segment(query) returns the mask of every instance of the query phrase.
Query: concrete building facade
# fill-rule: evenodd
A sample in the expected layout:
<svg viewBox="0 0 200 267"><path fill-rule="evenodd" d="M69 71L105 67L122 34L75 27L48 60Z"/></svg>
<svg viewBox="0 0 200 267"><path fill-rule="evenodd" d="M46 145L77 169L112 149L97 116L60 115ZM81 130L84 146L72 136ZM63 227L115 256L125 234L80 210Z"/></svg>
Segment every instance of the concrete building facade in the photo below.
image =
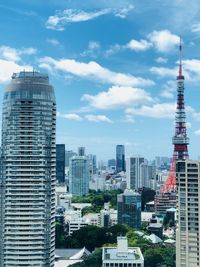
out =
<svg viewBox="0 0 200 267"><path fill-rule="evenodd" d="M196 267L200 265L200 250L199 244L200 240L199 236L200 224L200 167L200 161L185 160L187 161L178 161L176 166L177 176L177 217L176 240L176 267Z"/></svg>
<svg viewBox="0 0 200 267"><path fill-rule="evenodd" d="M19 73L14 73L11 82L7 86L5 90L3 102L2 125L2 171L0 183L0 267L54 267L55 234L55 190L56 168L56 146L55 142L56 122L56 104L53 87L49 83L49 77L45 74L24 71Z"/></svg>
<svg viewBox="0 0 200 267"><path fill-rule="evenodd" d="M144 267L144 259L142 254L140 248L136 247L128 247L128 244L127 237L117 237L117 247L103 247L102 256L102 267Z"/></svg>

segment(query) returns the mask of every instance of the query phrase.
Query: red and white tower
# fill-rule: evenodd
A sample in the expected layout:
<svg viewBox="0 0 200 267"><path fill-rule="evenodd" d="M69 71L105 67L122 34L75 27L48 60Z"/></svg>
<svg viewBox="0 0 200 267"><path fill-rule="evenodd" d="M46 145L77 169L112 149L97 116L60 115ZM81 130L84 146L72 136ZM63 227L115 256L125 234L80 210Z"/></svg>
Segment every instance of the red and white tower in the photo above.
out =
<svg viewBox="0 0 200 267"><path fill-rule="evenodd" d="M165 183L162 189L161 188L161 193L166 193L171 191L175 191L176 181L176 161L179 160L186 160L188 157L188 150L189 138L187 137L186 128L186 116L185 112L184 93L184 76L182 72L182 45L180 40L179 53L179 72L177 78L177 104L175 120L175 134L172 140L174 147L173 158L169 174Z"/></svg>

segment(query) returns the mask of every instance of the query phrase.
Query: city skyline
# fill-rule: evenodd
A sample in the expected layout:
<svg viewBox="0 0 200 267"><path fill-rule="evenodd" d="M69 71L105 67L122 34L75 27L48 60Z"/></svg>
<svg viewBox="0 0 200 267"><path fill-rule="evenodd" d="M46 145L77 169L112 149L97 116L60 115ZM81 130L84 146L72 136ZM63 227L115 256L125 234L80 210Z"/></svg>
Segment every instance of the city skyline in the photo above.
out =
<svg viewBox="0 0 200 267"><path fill-rule="evenodd" d="M66 145L66 150L71 150L77 151L77 147L83 146L87 148L88 153L96 154L99 159L107 160L115 157L115 148L117 144L126 145L126 156L139 154L151 160L158 155L165 155L171 158L173 153L172 138L174 134L174 125L176 93L176 78L178 71L178 57L179 35L183 40L183 72L185 76L185 94L187 121L187 132L190 139L189 157L195 159L199 156L198 148L200 144L200 108L198 102L200 95L198 88L200 64L200 58L198 54L198 45L200 26L198 15L200 8L197 0L190 1L190 10L186 0L176 0L171 3L156 0L153 4L146 1L108 1L101 0L96 3L89 0L84 3L79 0L73 1L57 1L52 0L45 4L45 8L39 1L28 1L21 0L16 4L12 3L0 4L1 12L0 75L0 108L2 108L3 89L13 73L26 69L36 69L42 72L47 72L55 89L57 104L57 143Z"/></svg>

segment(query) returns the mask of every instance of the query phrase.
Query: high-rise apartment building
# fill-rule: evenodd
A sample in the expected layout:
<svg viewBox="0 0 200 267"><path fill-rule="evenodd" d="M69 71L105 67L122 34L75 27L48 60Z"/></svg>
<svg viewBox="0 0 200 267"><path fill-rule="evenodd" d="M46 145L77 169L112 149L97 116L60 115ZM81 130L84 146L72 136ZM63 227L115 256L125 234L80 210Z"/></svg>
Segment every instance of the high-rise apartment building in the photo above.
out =
<svg viewBox="0 0 200 267"><path fill-rule="evenodd" d="M69 192L74 195L76 196L80 196L88 194L89 190L89 176L90 178L89 169L89 161L87 157L85 156L74 156L70 159L69 168Z"/></svg>
<svg viewBox="0 0 200 267"><path fill-rule="evenodd" d="M65 144L57 144L56 147L56 178L59 183L64 183L65 181Z"/></svg>
<svg viewBox="0 0 200 267"><path fill-rule="evenodd" d="M135 229L140 229L141 227L141 195L138 193L130 189L125 189L124 193L118 195L117 198L117 202L118 220L118 224L126 224L132 228Z"/></svg>
<svg viewBox="0 0 200 267"><path fill-rule="evenodd" d="M127 158L126 163L126 170L127 184L127 188L131 189L136 190L139 188L142 188L143 184L142 183L142 166L143 166L145 161L143 157L137 156L133 157ZM144 171L143 172L144 174Z"/></svg>
<svg viewBox="0 0 200 267"><path fill-rule="evenodd" d="M184 160L186 161L178 161L176 165L176 172L177 181L176 179L177 191L177 218L176 241L176 267L195 267L200 266L200 239L199 235L200 225L200 200L199 196L200 192L200 161Z"/></svg>
<svg viewBox="0 0 200 267"><path fill-rule="evenodd" d="M56 122L56 104L53 87L49 83L49 77L45 74L24 71L13 75L10 83L5 90L3 103L2 126L2 173L0 181L0 267L54 267L55 230L55 210L56 148L55 140Z"/></svg>
<svg viewBox="0 0 200 267"><path fill-rule="evenodd" d="M118 173L122 171L125 171L125 149L124 145L117 145L116 148L116 173Z"/></svg>

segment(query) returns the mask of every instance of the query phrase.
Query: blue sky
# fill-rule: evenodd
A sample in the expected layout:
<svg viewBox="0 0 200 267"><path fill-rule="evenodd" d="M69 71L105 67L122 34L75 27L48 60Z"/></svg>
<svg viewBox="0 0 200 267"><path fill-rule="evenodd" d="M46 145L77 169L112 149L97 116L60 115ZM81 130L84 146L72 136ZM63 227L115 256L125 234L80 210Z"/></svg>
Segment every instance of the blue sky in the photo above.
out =
<svg viewBox="0 0 200 267"><path fill-rule="evenodd" d="M0 45L0 97L3 98L3 89L10 78L12 72L34 68L42 72L47 72L55 89L57 101L57 143L66 143L66 149L77 150L77 146L86 146L87 152L96 154L98 159L104 160L115 157L115 144L125 144L127 155L140 154L151 160L158 155L172 156L173 148L171 141L174 131L174 120L176 95L176 76L178 68L178 55L179 35L183 40L183 64L186 90L185 94L188 128L188 135L190 139L189 153L191 158L197 158L200 153L200 58L199 50L200 28L200 6L198 0L191 0L189 6L187 0L151 0L101 0L97 1L91 0L49 0L44 2L37 0L14 0L5 2L0 0L0 30L1 34Z"/></svg>

